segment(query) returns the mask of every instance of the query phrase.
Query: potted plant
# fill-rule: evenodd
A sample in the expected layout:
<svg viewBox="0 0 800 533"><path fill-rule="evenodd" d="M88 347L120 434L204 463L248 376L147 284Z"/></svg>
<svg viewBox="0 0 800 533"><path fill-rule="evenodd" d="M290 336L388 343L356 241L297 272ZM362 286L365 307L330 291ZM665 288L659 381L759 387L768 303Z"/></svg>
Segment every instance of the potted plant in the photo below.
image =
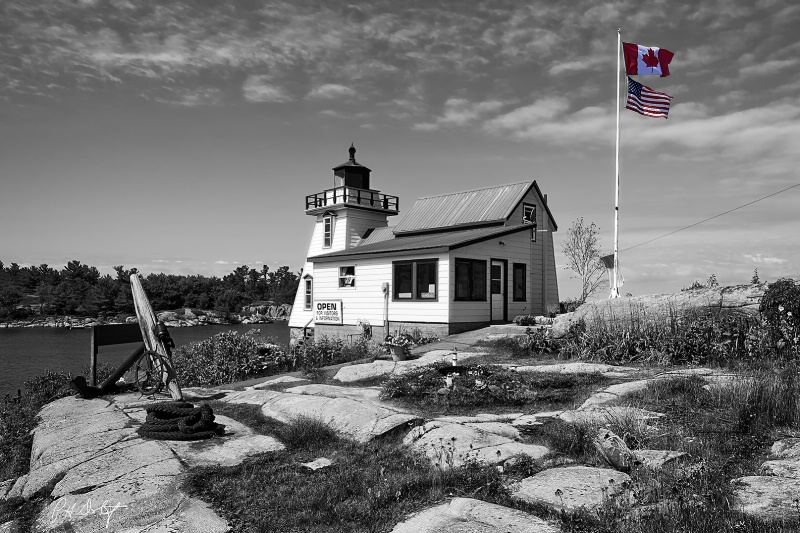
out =
<svg viewBox="0 0 800 533"><path fill-rule="evenodd" d="M392 336L391 334L386 337L383 345L387 347L392 355L393 361L401 361L406 360L407 353L409 348L412 343L412 339L408 335L402 334Z"/></svg>

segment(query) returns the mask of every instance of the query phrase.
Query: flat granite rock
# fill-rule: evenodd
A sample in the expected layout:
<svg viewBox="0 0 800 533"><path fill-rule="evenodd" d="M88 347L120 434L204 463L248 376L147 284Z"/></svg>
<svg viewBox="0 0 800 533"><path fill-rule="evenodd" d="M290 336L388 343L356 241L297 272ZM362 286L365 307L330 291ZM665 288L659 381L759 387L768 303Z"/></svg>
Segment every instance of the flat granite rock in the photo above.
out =
<svg viewBox="0 0 800 533"><path fill-rule="evenodd" d="M134 432L138 423L119 406L103 399L87 400L65 398L44 406L41 412L42 419L34 434L34 453L29 474L19 479L12 490L18 490L20 496L28 498L43 489L52 487L49 496L53 499L37 516L34 530L46 532L74 531L79 532L118 531L128 533L161 532L166 533L223 533L229 529L226 521L217 515L204 503L191 499L179 490L185 463L173 452L165 441L144 440ZM130 408L131 412L144 411L140 408Z"/></svg>
<svg viewBox="0 0 800 533"><path fill-rule="evenodd" d="M775 442L771 448L771 453L775 456L782 459L793 458L800 458L800 438L787 438Z"/></svg>
<svg viewBox="0 0 800 533"><path fill-rule="evenodd" d="M481 413L471 416L459 416L455 415L451 416L445 416L439 417L433 420L451 423L465 424L470 423L504 422L510 422L523 415L522 413L495 414L487 413Z"/></svg>
<svg viewBox="0 0 800 533"><path fill-rule="evenodd" d="M618 399L626 395L644 390L652 380L638 380L635 381L612 385L591 395L578 409L585 409L594 406L598 406Z"/></svg>
<svg viewBox="0 0 800 533"><path fill-rule="evenodd" d="M309 383L309 380L300 377L284 375L269 379L261 383L244 388L247 390L260 389L268 389L275 386L281 386L287 384Z"/></svg>
<svg viewBox="0 0 800 533"><path fill-rule="evenodd" d="M513 440L519 440L521 436L520 430L512 424L501 422L480 422L476 423L467 423L466 426L497 435Z"/></svg>
<svg viewBox="0 0 800 533"><path fill-rule="evenodd" d="M419 416L377 405L373 402L348 398L336 398L263 390L251 390L231 394L225 401L232 403L246 403L260 405L263 414L286 423L298 417L307 417L319 419L344 435L359 442L366 442L400 428L411 426L422 421Z"/></svg>
<svg viewBox="0 0 800 533"><path fill-rule="evenodd" d="M654 450L643 449L639 450L634 450L633 452L639 462L643 465L653 469L657 469L662 467L666 464L681 458L688 457L688 453L668 450Z"/></svg>
<svg viewBox="0 0 800 533"><path fill-rule="evenodd" d="M162 441L185 463L190 466L208 466L212 465L229 466L235 466L248 457L261 453L279 451L285 449L284 445L273 437L255 434L253 430L239 422L222 415L215 415L215 422L225 425L225 434L210 439L195 441Z"/></svg>
<svg viewBox="0 0 800 533"><path fill-rule="evenodd" d="M349 398L357 400L363 400L375 402L380 402L381 387L349 387L321 384L310 384L297 386L283 390L285 393L319 396L331 398Z"/></svg>
<svg viewBox="0 0 800 533"><path fill-rule="evenodd" d="M133 445L136 438L132 420L121 411L115 408L107 401L99 399L89 400L68 397L47 404L40 412L40 422L34 432L29 473L17 479L6 497L21 497L28 499L61 477L71 469L96 457L102 456Z"/></svg>
<svg viewBox="0 0 800 533"><path fill-rule="evenodd" d="M139 439L129 442L127 446L112 447L108 451L69 469L65 476L56 485L52 492L52 497L59 497L72 493L83 492L91 488L108 484L120 479L131 480L167 476L173 477L182 473L183 469L179 461L166 446L159 442L147 441Z"/></svg>
<svg viewBox="0 0 800 533"><path fill-rule="evenodd" d="M393 528L392 533L557 533L560 529L539 518L521 511L469 498L456 498L451 501L428 509L415 514Z"/></svg>
<svg viewBox="0 0 800 533"><path fill-rule="evenodd" d="M594 373L605 374L610 372L619 373L625 373L634 372L639 369L632 367L616 366L598 363L577 362L567 363L548 365L520 366L502 365L509 366L520 372L556 373L559 374L596 374Z"/></svg>
<svg viewBox="0 0 800 533"><path fill-rule="evenodd" d="M10 491L14 484L16 480L14 479L10 479L0 483L0 500L3 500L8 492Z"/></svg>
<svg viewBox="0 0 800 533"><path fill-rule="evenodd" d="M583 423L596 424L600 425L619 420L633 420L645 422L652 420L656 420L666 415L639 408L623 406L613 406L609 407L596 407L569 411L565 411L558 416L561 420L568 423Z"/></svg>
<svg viewBox="0 0 800 533"><path fill-rule="evenodd" d="M792 458L786 459L769 460L762 463L759 473L765 476L778 476L788 478L800 479L800 458Z"/></svg>
<svg viewBox="0 0 800 533"><path fill-rule="evenodd" d="M512 497L531 503L544 504L556 510L574 511L582 508L590 511L602 505L605 498L623 493L625 486L631 482L631 478L626 474L614 470L583 466L569 466L546 470L510 486Z"/></svg>
<svg viewBox="0 0 800 533"><path fill-rule="evenodd" d="M403 443L426 454L432 463L443 467L452 466L460 466L470 459L486 464L501 464L510 457L517 454L526 454L537 460L549 453L548 449L542 446L517 442L507 437L488 432L473 426L433 421L415 428L404 438Z"/></svg>
<svg viewBox="0 0 800 533"><path fill-rule="evenodd" d="M797 496L800 492L800 479L772 476L748 476L732 480L733 488L734 486L732 509L740 510L745 514L765 519L782 519L797 516L797 507L796 502Z"/></svg>
<svg viewBox="0 0 800 533"><path fill-rule="evenodd" d="M333 380L348 383L398 375L418 368L442 361L451 361L452 352L445 350L433 350L416 359L396 362L379 360L369 363L345 366L339 369ZM477 352L458 352L458 363L459 363L485 355Z"/></svg>

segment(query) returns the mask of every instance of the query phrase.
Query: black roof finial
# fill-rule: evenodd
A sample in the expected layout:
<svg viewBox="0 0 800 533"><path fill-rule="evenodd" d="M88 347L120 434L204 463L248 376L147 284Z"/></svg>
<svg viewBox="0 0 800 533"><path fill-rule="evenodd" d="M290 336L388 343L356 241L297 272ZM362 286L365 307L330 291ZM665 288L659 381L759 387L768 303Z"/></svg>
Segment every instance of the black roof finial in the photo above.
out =
<svg viewBox="0 0 800 533"><path fill-rule="evenodd" d="M355 162L355 156L356 150L353 143L351 141L351 147L349 148L350 160L350 161Z"/></svg>

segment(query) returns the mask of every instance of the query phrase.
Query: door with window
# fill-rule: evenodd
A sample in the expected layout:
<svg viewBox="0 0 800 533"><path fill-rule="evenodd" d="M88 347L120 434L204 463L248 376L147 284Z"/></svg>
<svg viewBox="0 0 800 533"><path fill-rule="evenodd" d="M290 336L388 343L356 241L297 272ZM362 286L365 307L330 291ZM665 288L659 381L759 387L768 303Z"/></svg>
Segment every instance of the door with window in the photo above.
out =
<svg viewBox="0 0 800 533"><path fill-rule="evenodd" d="M490 280L491 294L491 321L502 321L506 319L505 313L506 298L505 265L503 261L493 260L491 262Z"/></svg>

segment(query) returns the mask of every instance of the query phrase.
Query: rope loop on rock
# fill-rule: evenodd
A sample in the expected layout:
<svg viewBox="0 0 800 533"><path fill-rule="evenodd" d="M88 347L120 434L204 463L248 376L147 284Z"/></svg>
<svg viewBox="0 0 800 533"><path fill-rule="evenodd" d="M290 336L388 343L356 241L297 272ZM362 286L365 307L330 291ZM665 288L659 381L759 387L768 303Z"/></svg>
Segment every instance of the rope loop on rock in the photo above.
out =
<svg viewBox="0 0 800 533"><path fill-rule="evenodd" d="M214 422L215 417L211 408L207 403L195 408L193 404L186 402L165 402L146 407L147 416L145 424L138 428L137 432L144 438L162 440L196 440L205 439L224 434L225 426Z"/></svg>

